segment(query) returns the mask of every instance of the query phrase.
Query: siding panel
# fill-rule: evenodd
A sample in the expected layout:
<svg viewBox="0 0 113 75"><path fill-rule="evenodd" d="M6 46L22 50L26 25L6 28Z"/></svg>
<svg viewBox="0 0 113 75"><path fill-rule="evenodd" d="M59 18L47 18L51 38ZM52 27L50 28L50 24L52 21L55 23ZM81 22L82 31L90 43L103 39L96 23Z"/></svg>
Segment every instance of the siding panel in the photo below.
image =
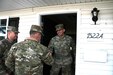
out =
<svg viewBox="0 0 113 75"><path fill-rule="evenodd" d="M81 21L79 27L79 33L78 38L79 38L77 50L79 50L76 58L77 59L76 66L76 75L113 75L113 13L112 15L113 11L113 7L112 9L110 8L106 8L108 7L110 6L108 6L104 9L100 7L98 9L100 10L98 19L97 24L98 25L94 25L94 22L92 20L91 9L84 9L82 10L81 8ZM87 38L89 37L93 36L99 33L99 34L103 34L103 37L101 38ZM96 52L99 53L101 54L96 54ZM106 53L105 54L105 55L102 54ZM101 58L101 60L98 59ZM89 35L90 33L90 36ZM102 56L104 57L101 57Z"/></svg>
<svg viewBox="0 0 113 75"><path fill-rule="evenodd" d="M32 24L38 24L38 20L36 15L28 15L24 16L20 16L19 29L20 32L19 35L18 39L19 37L18 42L19 42L23 40L28 37L29 37L29 31Z"/></svg>

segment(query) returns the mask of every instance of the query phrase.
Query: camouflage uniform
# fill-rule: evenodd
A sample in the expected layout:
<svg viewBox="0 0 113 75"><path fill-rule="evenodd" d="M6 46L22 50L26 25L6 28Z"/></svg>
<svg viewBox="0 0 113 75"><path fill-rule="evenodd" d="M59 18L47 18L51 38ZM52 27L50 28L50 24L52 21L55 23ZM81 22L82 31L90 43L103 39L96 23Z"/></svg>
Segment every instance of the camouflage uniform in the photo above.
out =
<svg viewBox="0 0 113 75"><path fill-rule="evenodd" d="M75 46L74 42L70 36L66 35L65 34L63 38L62 38L58 36L53 37L50 41L48 48L51 50L52 50L53 53L54 63L52 66L51 73L51 75L58 75L60 70L61 70L62 74L63 75L71 75L71 69L72 57L71 52L74 48L75 50Z"/></svg>
<svg viewBox="0 0 113 75"><path fill-rule="evenodd" d="M0 41L0 75L5 75L6 72L5 59L7 56L8 52L10 49L13 43L9 42L8 39L4 39Z"/></svg>
<svg viewBox="0 0 113 75"><path fill-rule="evenodd" d="M5 74L10 72L10 70L6 67L5 62L6 57L7 59L8 53L11 47L14 43L15 42L11 41L13 42L9 41L8 37L7 39L4 39L0 41L0 75L5 75ZM10 31L17 32L18 34L18 32L15 27L9 26L8 27L9 32Z"/></svg>
<svg viewBox="0 0 113 75"><path fill-rule="evenodd" d="M7 68L8 67L13 71L15 71L15 75L43 75L43 63L41 62L45 62L45 63L50 65L51 63L52 65L53 60L51 55L48 54L50 53L48 49L48 48L44 46L38 42L34 40L28 39L25 40L19 43L14 44L11 48L9 52L9 55L5 63L6 63Z"/></svg>

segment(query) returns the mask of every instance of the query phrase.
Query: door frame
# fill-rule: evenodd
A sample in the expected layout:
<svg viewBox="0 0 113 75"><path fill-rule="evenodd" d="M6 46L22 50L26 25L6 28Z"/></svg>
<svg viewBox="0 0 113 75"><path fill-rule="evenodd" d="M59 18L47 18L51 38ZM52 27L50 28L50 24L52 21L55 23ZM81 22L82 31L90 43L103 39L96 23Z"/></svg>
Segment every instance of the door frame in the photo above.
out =
<svg viewBox="0 0 113 75"><path fill-rule="evenodd" d="M80 38L79 40L80 35L79 37L80 31L80 23L81 15L80 17L81 12L80 9L70 9L68 10L61 10L53 11L49 11L38 13L37 12L38 20L38 25L42 25L41 18L42 20L41 16L48 15L62 14L75 13L77 13L77 22L76 35L76 55L75 60L76 58L75 65L75 75L76 75L77 67L76 62L77 64L77 60L79 60L79 50L77 50L78 46L80 46L78 42L79 42Z"/></svg>

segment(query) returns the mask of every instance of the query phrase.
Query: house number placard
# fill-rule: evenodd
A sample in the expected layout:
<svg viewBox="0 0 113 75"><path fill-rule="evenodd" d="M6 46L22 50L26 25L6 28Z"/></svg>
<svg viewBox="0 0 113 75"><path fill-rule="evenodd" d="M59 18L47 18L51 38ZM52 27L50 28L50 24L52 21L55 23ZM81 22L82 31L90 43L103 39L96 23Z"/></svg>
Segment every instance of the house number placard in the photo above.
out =
<svg viewBox="0 0 113 75"><path fill-rule="evenodd" d="M87 39L92 39L90 38L95 39L102 39L104 34L102 33L87 33Z"/></svg>

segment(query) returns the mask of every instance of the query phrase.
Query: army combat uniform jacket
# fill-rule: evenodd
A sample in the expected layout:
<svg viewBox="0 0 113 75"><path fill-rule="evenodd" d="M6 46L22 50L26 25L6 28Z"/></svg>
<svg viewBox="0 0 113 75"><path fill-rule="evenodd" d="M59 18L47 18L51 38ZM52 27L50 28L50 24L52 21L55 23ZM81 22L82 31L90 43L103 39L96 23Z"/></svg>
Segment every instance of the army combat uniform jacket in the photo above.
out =
<svg viewBox="0 0 113 75"><path fill-rule="evenodd" d="M5 75L6 71L7 70L8 70L6 66L5 65L5 59L7 58L8 52L10 49L13 43L8 41L8 39L4 39L0 41L0 75Z"/></svg>
<svg viewBox="0 0 113 75"><path fill-rule="evenodd" d="M42 75L43 73L43 63L41 62L45 62L45 63L50 65L51 63L52 65L53 60L51 56L50 54L49 56L49 49L48 51L47 47L44 46L36 41L28 39L24 41L19 43L14 44L11 48L9 54L8 58L6 60L6 66L10 68L11 70L15 72L15 75Z"/></svg>
<svg viewBox="0 0 113 75"><path fill-rule="evenodd" d="M75 50L75 44L71 37L67 35L63 35L65 36L61 38L62 37L57 36L53 37L50 42L48 48L49 46L49 49L53 52L53 56L55 64L60 65L68 65L72 63L72 55L71 51L73 50ZM73 55L75 52L73 51Z"/></svg>

